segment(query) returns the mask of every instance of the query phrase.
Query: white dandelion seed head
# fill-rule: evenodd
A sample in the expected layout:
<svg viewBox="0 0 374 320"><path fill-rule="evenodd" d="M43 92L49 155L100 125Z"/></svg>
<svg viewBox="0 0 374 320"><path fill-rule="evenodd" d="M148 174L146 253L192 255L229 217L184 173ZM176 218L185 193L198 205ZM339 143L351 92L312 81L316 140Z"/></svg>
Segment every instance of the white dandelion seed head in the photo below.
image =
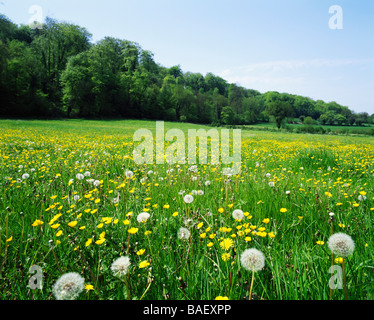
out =
<svg viewBox="0 0 374 320"><path fill-rule="evenodd" d="M238 209L237 209L233 211L232 216L235 220L243 220L244 218L244 214L242 210Z"/></svg>
<svg viewBox="0 0 374 320"><path fill-rule="evenodd" d="M194 199L192 195L188 194L186 195L185 195L183 199L185 203L189 203L188 204L193 202Z"/></svg>
<svg viewBox="0 0 374 320"><path fill-rule="evenodd" d="M328 241L328 246L333 253L341 257L346 257L352 254L354 250L355 246L353 239L348 235L344 233L336 233L331 236L330 237Z"/></svg>
<svg viewBox="0 0 374 320"><path fill-rule="evenodd" d="M189 239L191 235L189 230L187 228L181 227L178 231L178 238L182 240L187 240Z"/></svg>
<svg viewBox="0 0 374 320"><path fill-rule="evenodd" d="M24 173L22 176L23 181L24 180L29 178L29 174L28 173Z"/></svg>
<svg viewBox="0 0 374 320"><path fill-rule="evenodd" d="M56 282L53 287L53 292L57 300L73 300L77 298L79 294L83 291L84 287L84 278L77 273L73 272L69 273L64 273Z"/></svg>
<svg viewBox="0 0 374 320"><path fill-rule="evenodd" d="M268 172L266 175L267 178L270 178L271 176L270 172L269 174Z"/></svg>
<svg viewBox="0 0 374 320"><path fill-rule="evenodd" d="M367 199L366 196L362 195L359 195L358 198L359 201L363 201Z"/></svg>
<svg viewBox="0 0 374 320"><path fill-rule="evenodd" d="M84 175L80 173L79 172L76 176L77 179L79 180L83 180L84 179Z"/></svg>
<svg viewBox="0 0 374 320"><path fill-rule="evenodd" d="M95 187L99 187L100 185L100 181L98 180L94 180L93 184Z"/></svg>
<svg viewBox="0 0 374 320"><path fill-rule="evenodd" d="M90 177L91 175L92 174L88 171L87 170L84 174L85 177Z"/></svg>
<svg viewBox="0 0 374 320"><path fill-rule="evenodd" d="M187 171L195 172L195 174L198 170L197 165L193 165L187 169L189 170Z"/></svg>
<svg viewBox="0 0 374 320"><path fill-rule="evenodd" d="M73 201L77 201L81 198L80 197L79 195L74 195L73 199L75 200Z"/></svg>
<svg viewBox="0 0 374 320"><path fill-rule="evenodd" d="M130 258L127 256L121 256L121 257L117 259L112 263L111 268L112 273L113 271L114 276L121 278L125 276L128 272L131 264L130 262Z"/></svg>
<svg viewBox="0 0 374 320"><path fill-rule="evenodd" d="M243 267L247 270L256 272L262 269L265 265L265 258L262 252L254 248L250 248L252 249L246 249L241 255L240 260Z"/></svg>
<svg viewBox="0 0 374 320"><path fill-rule="evenodd" d="M268 183L269 187L274 187L275 185L276 184L272 181L271 181Z"/></svg>
<svg viewBox="0 0 374 320"><path fill-rule="evenodd" d="M147 212L143 212L141 213L137 216L137 220L139 223L143 223L147 221L150 217L150 214Z"/></svg>
<svg viewBox="0 0 374 320"><path fill-rule="evenodd" d="M133 171L129 170L125 170L125 177L128 178L132 178L133 174L134 175Z"/></svg>
<svg viewBox="0 0 374 320"><path fill-rule="evenodd" d="M204 195L204 191L203 190L199 190L198 189L197 194L201 196L202 195Z"/></svg>
<svg viewBox="0 0 374 320"><path fill-rule="evenodd" d="M208 179L205 183L205 186L209 186L211 183Z"/></svg>
<svg viewBox="0 0 374 320"><path fill-rule="evenodd" d="M222 174L222 175L230 177L234 174L234 170L233 169L229 167L224 167L226 168L223 168L221 172Z"/></svg>
<svg viewBox="0 0 374 320"><path fill-rule="evenodd" d="M191 193L193 195L197 195L197 190L192 190Z"/></svg>
<svg viewBox="0 0 374 320"><path fill-rule="evenodd" d="M286 193L286 195L288 195L292 192L288 190L287 190Z"/></svg>

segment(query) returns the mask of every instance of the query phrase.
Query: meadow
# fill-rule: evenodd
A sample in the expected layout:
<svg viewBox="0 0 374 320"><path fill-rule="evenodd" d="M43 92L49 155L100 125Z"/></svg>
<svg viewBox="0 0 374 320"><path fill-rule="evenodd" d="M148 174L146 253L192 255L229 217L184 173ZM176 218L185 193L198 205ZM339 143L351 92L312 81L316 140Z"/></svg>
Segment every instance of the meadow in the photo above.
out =
<svg viewBox="0 0 374 320"><path fill-rule="evenodd" d="M242 130L241 171L238 175L223 175L221 165L135 164L131 155L134 148L133 135L138 128L155 129L155 121L90 121L80 120L52 121L0 120L0 300L56 299L53 288L57 280L66 273L75 272L84 278L84 288L75 299L82 300L110 299L165 300L209 300L218 299L241 300L250 298L254 300L340 300L345 299L372 300L374 292L374 184L374 141L372 137L316 135ZM333 255L327 244L330 236L341 231L354 239L354 252L346 257ZM243 268L241 254L250 247L262 251L265 265L255 273ZM343 268L345 288L331 288L331 265ZM37 265L41 269L42 288L30 288L30 267ZM194 129L210 127L181 123L165 123L165 128ZM119 257L127 257L124 276L112 265Z"/></svg>

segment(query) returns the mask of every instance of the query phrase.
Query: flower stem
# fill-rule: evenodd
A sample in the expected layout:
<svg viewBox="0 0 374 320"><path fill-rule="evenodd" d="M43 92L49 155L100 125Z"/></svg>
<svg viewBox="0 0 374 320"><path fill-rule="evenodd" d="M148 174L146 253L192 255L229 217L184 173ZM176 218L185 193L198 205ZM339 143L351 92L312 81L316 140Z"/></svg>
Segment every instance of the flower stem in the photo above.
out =
<svg viewBox="0 0 374 320"><path fill-rule="evenodd" d="M343 280L343 284L344 292L345 300L348 300L348 295L346 283L345 270L345 262L343 258L342 266Z"/></svg>
<svg viewBox="0 0 374 320"><path fill-rule="evenodd" d="M250 288L249 296L248 300L251 300L252 294L253 285L254 281L254 276L255 272L253 269L252 274L252 276Z"/></svg>
<svg viewBox="0 0 374 320"><path fill-rule="evenodd" d="M128 300L132 300L131 293L129 286L129 280L128 282L129 278L128 280L129 276L129 275L130 274L126 275L124 280L126 288L127 294L127 298Z"/></svg>

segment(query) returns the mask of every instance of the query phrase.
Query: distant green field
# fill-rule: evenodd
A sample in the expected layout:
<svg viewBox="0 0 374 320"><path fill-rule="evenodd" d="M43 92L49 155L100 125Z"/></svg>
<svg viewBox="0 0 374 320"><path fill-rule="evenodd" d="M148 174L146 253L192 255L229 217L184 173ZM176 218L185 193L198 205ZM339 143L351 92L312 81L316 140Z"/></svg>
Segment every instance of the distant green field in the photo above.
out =
<svg viewBox="0 0 374 320"><path fill-rule="evenodd" d="M346 126L328 125L324 125L316 124L312 126L315 127L321 127L332 132L343 132L347 131L351 133L355 133L360 132L364 133L370 131L368 130L374 129L374 125L370 124L368 124L364 126ZM276 124L272 123L268 122L270 123L261 123L253 125L249 125L245 127L247 127L257 129L255 128L274 129L278 130L277 129ZM292 129L296 129L301 127L305 127L307 125L299 124L286 124L286 126Z"/></svg>

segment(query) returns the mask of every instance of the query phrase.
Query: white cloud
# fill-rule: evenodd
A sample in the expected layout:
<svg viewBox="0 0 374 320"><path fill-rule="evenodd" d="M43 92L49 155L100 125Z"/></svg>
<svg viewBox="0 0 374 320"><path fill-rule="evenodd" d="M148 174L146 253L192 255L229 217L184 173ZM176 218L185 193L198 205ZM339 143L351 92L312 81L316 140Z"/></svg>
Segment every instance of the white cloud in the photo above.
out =
<svg viewBox="0 0 374 320"><path fill-rule="evenodd" d="M267 91L276 91L307 96L313 99L320 99L328 101L335 101L346 105L355 109L366 109L368 105L371 105L372 97L368 90L369 79L363 77L362 70L369 70L368 74L373 69L374 63L374 59L311 59L307 60L285 60L261 62L227 69L218 74L230 83L235 83L246 88L258 90L263 93ZM358 106L357 95L363 100L367 99L366 103L362 102ZM350 106L348 105L355 100L355 105Z"/></svg>

